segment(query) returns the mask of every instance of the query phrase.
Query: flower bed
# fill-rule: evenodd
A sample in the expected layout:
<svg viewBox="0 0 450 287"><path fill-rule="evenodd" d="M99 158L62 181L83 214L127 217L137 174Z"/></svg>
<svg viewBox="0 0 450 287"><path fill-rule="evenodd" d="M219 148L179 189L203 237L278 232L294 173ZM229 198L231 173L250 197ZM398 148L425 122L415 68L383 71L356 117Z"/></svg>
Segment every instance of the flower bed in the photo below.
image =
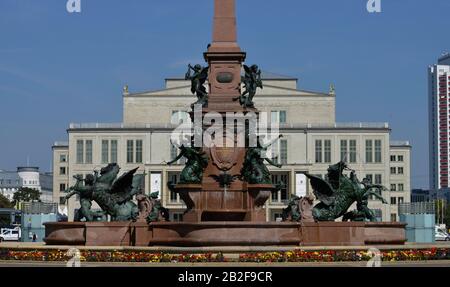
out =
<svg viewBox="0 0 450 287"><path fill-rule="evenodd" d="M296 251L260 253L255 253L241 254L239 258L239 262L344 262L367 261L373 258L374 254L366 250L350 250L336 251L332 250L322 251L312 251L294 250ZM382 261L409 261L432 260L446 260L450 259L450 249L444 248L434 248L430 249L419 249L397 250L380 251L380 257Z"/></svg>
<svg viewBox="0 0 450 287"><path fill-rule="evenodd" d="M219 253L179 254L172 254L162 252L158 253L143 251L119 251L115 250L105 251L80 250L80 262L152 262L156 263L169 262L175 263L182 262L198 263L219 262L255 262L259 263L270 262L343 262L368 261L374 255L366 250L348 250L336 251L332 250L322 251L313 251L297 250L282 252L259 252L243 253L236 257L227 258L226 254ZM411 261L434 260L450 260L450 249L444 248L432 248L430 249L420 249L386 250L380 252L381 261ZM61 262L67 261L74 257L65 250L25 250L0 248L0 260L38 261Z"/></svg>

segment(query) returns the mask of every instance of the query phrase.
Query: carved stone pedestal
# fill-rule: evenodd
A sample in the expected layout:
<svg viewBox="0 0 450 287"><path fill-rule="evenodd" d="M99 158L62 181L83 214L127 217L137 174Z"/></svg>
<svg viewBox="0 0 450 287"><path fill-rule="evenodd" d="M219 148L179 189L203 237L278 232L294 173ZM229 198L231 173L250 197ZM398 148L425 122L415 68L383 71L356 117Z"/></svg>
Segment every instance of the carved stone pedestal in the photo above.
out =
<svg viewBox="0 0 450 287"><path fill-rule="evenodd" d="M264 205L274 189L274 186L269 184L244 184L242 190L204 190L200 184L178 184L174 189L179 194L181 199L187 204L187 210L183 217L184 222L230 221L241 221L266 222L266 217Z"/></svg>

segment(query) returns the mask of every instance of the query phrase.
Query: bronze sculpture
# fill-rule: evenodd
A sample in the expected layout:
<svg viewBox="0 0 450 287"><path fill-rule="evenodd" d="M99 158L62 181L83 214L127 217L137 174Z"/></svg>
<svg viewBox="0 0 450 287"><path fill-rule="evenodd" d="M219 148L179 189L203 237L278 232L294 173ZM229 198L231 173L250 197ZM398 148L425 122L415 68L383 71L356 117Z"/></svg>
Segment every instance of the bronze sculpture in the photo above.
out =
<svg viewBox="0 0 450 287"><path fill-rule="evenodd" d="M257 142L257 146L248 148L246 153L244 163L241 171L241 175L243 179L247 182L251 184L272 184L271 175L266 165L265 166L265 161L271 165L280 168L283 166L276 163L270 159L265 156L267 151L269 147L275 143L278 139L284 137L281 135L275 139L267 145L262 145L260 142L260 137L258 137Z"/></svg>
<svg viewBox="0 0 450 287"><path fill-rule="evenodd" d="M343 170L350 170L344 162L340 162L336 164L329 166L327 175L325 180L319 177L304 173L309 179L315 195L320 202L313 207L313 216L316 221L333 221L340 217L345 215L345 219L365 221L367 220L374 221L375 219L372 212L367 208L368 200L368 196L376 194L373 190L381 190L385 188L380 185L364 184L358 181L353 170L350 177L343 174ZM359 210L349 213L347 212L351 205L356 202ZM377 194L377 198L382 199L385 204L384 199Z"/></svg>
<svg viewBox="0 0 450 287"><path fill-rule="evenodd" d="M94 180L89 176L88 184L82 185L83 180L81 176L76 176L77 183L72 187L73 193L77 193L81 194L80 198L94 201L99 205L103 212L111 217L111 221L121 221L136 220L139 212L136 204L132 201L134 195L138 193L141 187L138 185L132 183L141 181L141 175L134 175L137 170L137 168L130 171L117 178L120 168L117 164L110 164L100 170L100 176L97 175L93 176ZM85 200L84 205L89 206ZM87 219L91 219L88 215Z"/></svg>
<svg viewBox="0 0 450 287"><path fill-rule="evenodd" d="M236 101L237 99L243 107L248 108L254 108L254 104L253 99L256 94L257 88L263 89L263 86L261 76L261 71L257 65L253 65L250 67L244 64L245 76L241 78L244 85L245 91L238 97L233 99Z"/></svg>
<svg viewBox="0 0 450 287"><path fill-rule="evenodd" d="M179 146L180 154L173 160L167 163L168 165L172 165L183 157L187 159L185 166L180 175L180 183L189 184L196 184L201 183L204 169L208 166L208 158L204 152L199 148L194 147L194 148L183 145Z"/></svg>
<svg viewBox="0 0 450 287"><path fill-rule="evenodd" d="M352 211L347 212L343 217L343 221L365 221L367 220L372 222L376 221L376 217L373 211L368 206L368 201L371 196L385 204L389 203L378 193L382 190L387 190L386 188L380 185L371 185L366 178L362 183L364 187L359 193L357 193L358 196L356 201L357 205L357 209Z"/></svg>
<svg viewBox="0 0 450 287"><path fill-rule="evenodd" d="M292 195L287 207L283 209L282 216L283 222L288 220L293 221L310 222L314 222L314 218L312 212L314 198L311 196L300 197L296 195Z"/></svg>
<svg viewBox="0 0 450 287"><path fill-rule="evenodd" d="M144 194L144 184L145 174L135 174L138 168L132 170L117 178L120 168L117 164L113 163L101 169L99 176L95 170L94 175L88 174L84 180L81 175L73 176L77 180L75 185L69 189L71 192L65 196L66 200L76 194L80 195L80 203L81 207L75 215L75 221L107 221L106 215L111 216L111 221L133 221L145 219L147 222L151 222L161 220L168 220L169 213L167 209L163 207L158 199L158 193L153 193L149 197ZM92 201L95 201L103 211L91 211ZM133 201L134 195L139 205L136 205Z"/></svg>
<svg viewBox="0 0 450 287"><path fill-rule="evenodd" d="M192 107L197 104L203 105L201 107L206 107L208 103L208 94L206 89L204 85L208 78L208 67L203 67L198 64L193 67L189 63L188 70L185 76L185 80L191 80L191 92L197 96L197 102L196 102L190 106ZM193 72L191 75L191 71Z"/></svg>
<svg viewBox="0 0 450 287"><path fill-rule="evenodd" d="M168 209L164 208L161 203L158 197L159 192L154 192L148 196L143 193L138 194L136 197L137 201L138 201L139 213L138 221L143 222L151 223L157 221L169 221L169 213Z"/></svg>
<svg viewBox="0 0 450 287"><path fill-rule="evenodd" d="M91 210L93 198L92 199L93 188L95 181L97 177L97 173L95 175L89 174L87 175L84 181L84 186L82 186L83 179L80 174L73 177L78 180L74 187L69 188L69 192L64 198L65 201L69 200L72 196L77 195L79 196L80 208L75 212L74 219L75 222L79 222L83 220L83 219L88 222L97 221L106 221L106 214L102 211L93 211Z"/></svg>

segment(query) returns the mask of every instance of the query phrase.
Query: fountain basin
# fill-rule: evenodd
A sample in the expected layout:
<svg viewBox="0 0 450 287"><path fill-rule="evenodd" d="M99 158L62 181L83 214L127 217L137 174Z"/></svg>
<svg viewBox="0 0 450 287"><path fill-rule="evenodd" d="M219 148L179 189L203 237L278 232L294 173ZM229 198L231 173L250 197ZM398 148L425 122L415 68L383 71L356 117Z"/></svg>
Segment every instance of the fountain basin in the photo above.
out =
<svg viewBox="0 0 450 287"><path fill-rule="evenodd" d="M406 240L405 223L397 223L385 222L381 223L361 222L316 222L308 223L286 222L232 222L200 222L196 223L182 222L157 222L149 224L144 223L122 222L54 223L45 223L46 233L44 240L47 245L75 245L98 246L347 246L404 244Z"/></svg>

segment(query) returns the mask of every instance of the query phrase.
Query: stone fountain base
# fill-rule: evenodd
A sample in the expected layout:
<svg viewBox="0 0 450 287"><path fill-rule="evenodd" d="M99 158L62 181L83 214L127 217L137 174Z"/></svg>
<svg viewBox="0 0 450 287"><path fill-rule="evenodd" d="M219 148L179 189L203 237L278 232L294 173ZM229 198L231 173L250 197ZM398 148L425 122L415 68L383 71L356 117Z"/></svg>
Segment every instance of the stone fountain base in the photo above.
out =
<svg viewBox="0 0 450 287"><path fill-rule="evenodd" d="M405 229L406 224L401 223L337 222L300 223L284 222L202 222L198 223L158 222L152 224L127 222L90 222L88 223L45 223L46 233L44 240L47 245L74 245L97 246L213 246L356 246L367 245L404 244L406 240Z"/></svg>

